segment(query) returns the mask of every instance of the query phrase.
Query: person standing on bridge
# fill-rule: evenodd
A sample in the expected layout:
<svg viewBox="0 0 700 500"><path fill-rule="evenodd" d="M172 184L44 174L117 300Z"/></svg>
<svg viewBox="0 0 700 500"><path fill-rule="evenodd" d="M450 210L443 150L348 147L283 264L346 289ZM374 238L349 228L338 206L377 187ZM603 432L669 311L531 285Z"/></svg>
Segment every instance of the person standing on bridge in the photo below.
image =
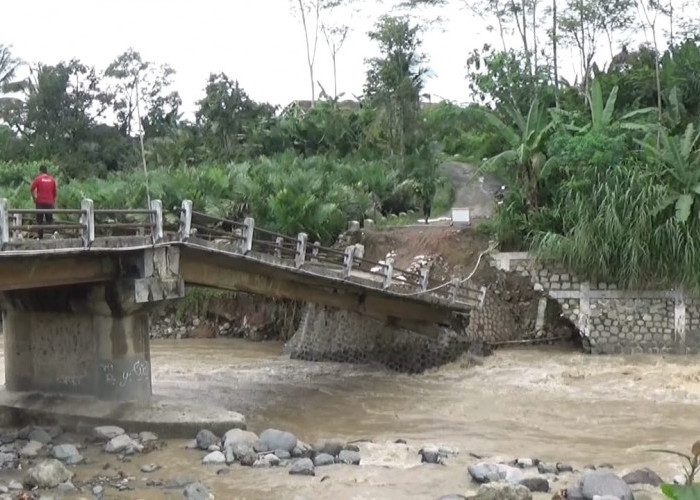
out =
<svg viewBox="0 0 700 500"><path fill-rule="evenodd" d="M30 188L30 192L34 201L36 210L50 210L54 209L57 198L57 184L55 178L47 173L47 167L42 164L39 175L33 180ZM48 225L53 223L53 215L50 211L46 213L37 213L36 218L36 223L41 226L45 221ZM43 240L43 230L38 229L38 238Z"/></svg>

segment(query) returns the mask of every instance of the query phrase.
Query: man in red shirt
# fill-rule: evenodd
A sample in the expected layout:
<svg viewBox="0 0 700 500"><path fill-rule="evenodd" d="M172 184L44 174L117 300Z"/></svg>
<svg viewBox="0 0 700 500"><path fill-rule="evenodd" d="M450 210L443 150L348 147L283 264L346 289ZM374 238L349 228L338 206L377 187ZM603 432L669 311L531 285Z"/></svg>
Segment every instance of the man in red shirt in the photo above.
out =
<svg viewBox="0 0 700 500"><path fill-rule="evenodd" d="M33 181L30 188L30 192L34 201L36 209L54 209L57 197L57 188L56 179L47 173L47 167L43 164L40 168L40 173ZM47 213L37 213L36 218L36 223L41 226L46 220L46 224L53 224L53 214L49 212ZM38 230L38 239L43 239L43 230Z"/></svg>

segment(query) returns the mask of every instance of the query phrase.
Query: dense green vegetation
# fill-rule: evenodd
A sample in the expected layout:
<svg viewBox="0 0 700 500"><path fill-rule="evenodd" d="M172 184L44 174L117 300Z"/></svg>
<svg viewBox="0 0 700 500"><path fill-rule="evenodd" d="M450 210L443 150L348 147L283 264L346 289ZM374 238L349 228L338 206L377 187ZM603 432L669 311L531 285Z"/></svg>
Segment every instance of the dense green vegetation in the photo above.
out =
<svg viewBox="0 0 700 500"><path fill-rule="evenodd" d="M75 60L54 66L35 65L30 79L18 81L12 73L17 62L6 47L0 50L0 194L19 204L27 204L26 186L39 161L50 161L61 177L61 203L75 205L86 193L103 205L144 205L146 194L139 139L143 138L152 196L162 198L168 208L189 197L206 210L228 215L239 202L248 202L258 222L291 234L303 228L324 241L332 241L348 219L419 209L423 201L433 199L433 213L448 206L450 199L439 164L448 157L470 161L500 176L509 188L497 215L480 228L497 236L503 249L533 250L544 258L556 258L584 277L629 286L682 285L700 290L700 32L679 4L642 0L597 1L477 0L466 2L501 36L502 48L487 45L467 55L467 82L476 102L467 106L421 103L427 72L416 15L426 9L435 17L454 0L409 0L406 16L380 18L370 35L381 55L368 60L366 84L360 101L344 101L322 89L317 99L312 57L308 58L313 101L295 103L281 110L252 100L237 81L223 74L210 75L193 123L181 120L179 95L171 90L172 69L143 61L134 50L123 54L102 73ZM561 77L561 49L574 50L579 66L574 84ZM344 2L298 1L300 12L320 17ZM348 28L340 26L326 33L334 64ZM632 50L625 41L636 37L648 40Z"/></svg>

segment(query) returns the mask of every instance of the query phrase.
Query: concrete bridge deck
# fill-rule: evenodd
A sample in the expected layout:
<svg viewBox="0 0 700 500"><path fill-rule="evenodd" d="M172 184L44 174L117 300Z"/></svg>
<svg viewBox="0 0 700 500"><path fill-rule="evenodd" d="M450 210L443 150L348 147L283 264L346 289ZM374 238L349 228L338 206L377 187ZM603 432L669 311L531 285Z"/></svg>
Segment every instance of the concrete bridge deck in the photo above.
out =
<svg viewBox="0 0 700 500"><path fill-rule="evenodd" d="M0 301L4 314L7 389L22 391L34 390L74 394L86 394L113 400L148 400L151 393L147 311L161 303L183 297L186 284L306 301L352 311L432 336L437 326L459 327L468 324L469 312L482 304L485 290L472 287L463 277L445 281L431 280L427 269L413 271L394 269L392 261L372 262L364 259L362 245L353 245L341 250L309 243L305 232L294 238L256 227L252 217L239 222L194 212L190 201L183 202L177 226L165 228L161 202L154 199L149 210L95 209L91 200L84 200L80 209L55 210L55 214L78 220L43 226L24 224L21 217L37 211L11 209L0 199ZM63 233L59 239L27 239L25 234L38 231ZM133 222L140 217L146 222Z"/></svg>

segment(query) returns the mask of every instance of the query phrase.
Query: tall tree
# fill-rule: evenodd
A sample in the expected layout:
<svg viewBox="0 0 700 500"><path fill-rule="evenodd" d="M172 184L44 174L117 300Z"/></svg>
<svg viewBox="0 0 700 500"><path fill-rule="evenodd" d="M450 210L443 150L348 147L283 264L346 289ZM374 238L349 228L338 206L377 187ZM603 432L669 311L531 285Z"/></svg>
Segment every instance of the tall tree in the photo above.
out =
<svg viewBox="0 0 700 500"><path fill-rule="evenodd" d="M334 92L333 96L336 101L338 97L337 78L337 57L344 44L351 29L351 23L353 15L357 12L353 5L356 0L327 0L323 7L325 11L324 19L321 24L321 30L323 34L331 56Z"/></svg>
<svg viewBox="0 0 700 500"><path fill-rule="evenodd" d="M321 31L322 25L321 15L324 7L324 0L291 0L294 12L298 15L302 25L305 41L307 65L309 73L312 105L316 103L316 83L314 70L315 66L319 35Z"/></svg>
<svg viewBox="0 0 700 500"><path fill-rule="evenodd" d="M161 115L176 114L180 101L178 93L169 89L175 71L166 64L158 66L151 62L144 61L139 52L129 49L109 65L105 72L105 76L111 80L111 91L113 95L113 110L116 115L118 127L123 134L128 137L141 130L143 123L139 123L139 112L145 117L152 113L157 106L161 109L156 112ZM138 103L142 109L136 108Z"/></svg>
<svg viewBox="0 0 700 500"><path fill-rule="evenodd" d="M426 59L420 51L421 43L418 26L411 25L407 18L383 16L368 37L378 43L381 55L368 60L368 67L365 94L372 104L381 111L379 115L386 133L389 149L392 154L398 155L403 163L406 154L414 148L420 126L420 96L427 70L423 65Z"/></svg>
<svg viewBox="0 0 700 500"><path fill-rule="evenodd" d="M246 138L242 136L260 121L273 116L274 108L267 104L259 104L251 99L237 81L223 74L211 74L205 90L205 97L197 103L199 107L196 113L197 123L203 134L204 140L211 156L223 159L232 159L239 153L240 145Z"/></svg>

